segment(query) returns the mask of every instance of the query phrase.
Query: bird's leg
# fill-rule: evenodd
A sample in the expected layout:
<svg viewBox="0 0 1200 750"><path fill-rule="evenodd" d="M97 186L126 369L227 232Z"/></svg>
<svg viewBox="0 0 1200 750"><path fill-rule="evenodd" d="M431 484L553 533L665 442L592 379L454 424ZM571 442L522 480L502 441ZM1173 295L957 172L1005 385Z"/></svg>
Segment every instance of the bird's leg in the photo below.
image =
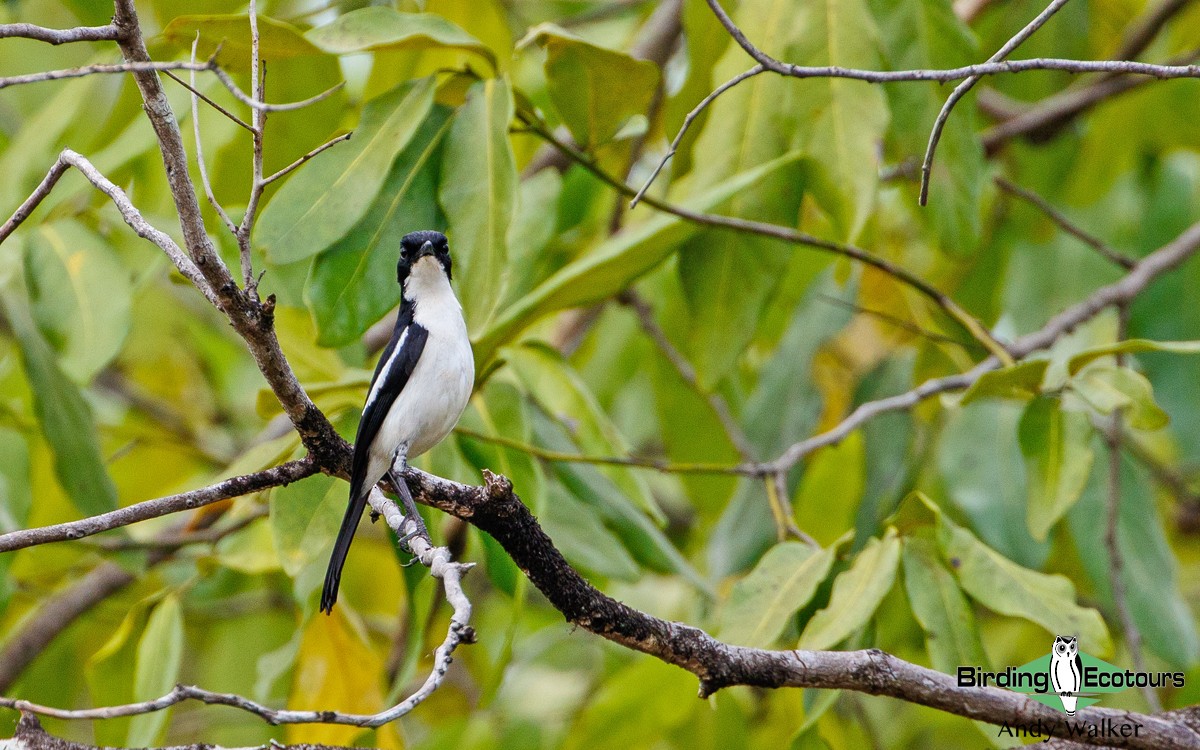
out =
<svg viewBox="0 0 1200 750"><path fill-rule="evenodd" d="M407 467L405 458L400 457L389 472L389 476L401 499L406 519L411 518L415 525L414 530L402 536L398 542L405 547L407 541L416 536L423 536L426 540L430 538L426 527L420 515L402 474Z"/></svg>

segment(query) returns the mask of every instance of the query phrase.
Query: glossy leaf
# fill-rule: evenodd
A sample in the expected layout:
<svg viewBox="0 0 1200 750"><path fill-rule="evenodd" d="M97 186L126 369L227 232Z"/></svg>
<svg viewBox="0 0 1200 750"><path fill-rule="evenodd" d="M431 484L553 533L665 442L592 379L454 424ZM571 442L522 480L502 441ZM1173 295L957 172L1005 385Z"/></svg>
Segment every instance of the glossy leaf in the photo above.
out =
<svg viewBox="0 0 1200 750"><path fill-rule="evenodd" d="M900 554L900 541L894 529L890 529L882 538L871 539L858 554L848 570L838 575L834 582L828 605L811 617L800 638L798 648L814 650L830 649L866 625L894 583Z"/></svg>
<svg viewBox="0 0 1200 750"><path fill-rule="evenodd" d="M305 300L319 331L317 342L323 346L340 346L355 340L399 302L400 293L395 268L398 259L400 240L406 233L419 229L440 229L444 226L435 200L441 145L450 127L450 116L445 108L436 105L397 159L375 201L359 223L315 258L305 286Z"/></svg>
<svg viewBox="0 0 1200 750"><path fill-rule="evenodd" d="M1001 398L1023 400L1028 400L1038 395L1050 361L1045 359L1035 359L1023 361L1007 367L989 371L980 376L963 394L961 404L965 406L977 400L985 398Z"/></svg>
<svg viewBox="0 0 1200 750"><path fill-rule="evenodd" d="M184 648L183 620L179 599L172 594L163 599L151 613L137 647L133 694L133 701L152 700L168 693L177 682ZM135 716L130 721L128 745L132 747L144 747L159 744L171 712L167 710Z"/></svg>
<svg viewBox="0 0 1200 750"><path fill-rule="evenodd" d="M577 143L587 149L609 142L633 116L647 114L658 82L658 69L653 63L635 59L626 54L592 44L574 34L552 24L541 24L528 32L522 44L536 43L547 52L544 66L549 96Z"/></svg>
<svg viewBox="0 0 1200 750"><path fill-rule="evenodd" d="M1041 626L1051 634L1075 634L1096 653L1103 656L1111 652L1112 644L1105 622L1096 610L1076 604L1076 589L1069 579L1059 574L1046 574L1020 566L979 541L976 537L944 516L939 516L938 543L964 591L981 604L995 612L1028 620Z"/></svg>
<svg viewBox="0 0 1200 750"><path fill-rule="evenodd" d="M272 263L283 264L308 258L327 249L354 227L367 213L385 182L395 158L414 136L433 104L433 82L427 78L389 92L368 104L352 139L325 151L291 175L267 205L257 225L256 239Z"/></svg>
<svg viewBox="0 0 1200 750"><path fill-rule="evenodd" d="M94 515L117 508L117 492L107 471L100 449L97 432L90 408L79 389L60 368L52 350L36 328L29 311L19 298L25 295L11 283L0 297L0 302L21 348L21 356L25 374L33 390L33 407L42 433L53 451L55 472L58 481L83 515Z"/></svg>
<svg viewBox="0 0 1200 750"><path fill-rule="evenodd" d="M1169 415L1155 402L1150 382L1145 376L1129 368L1097 364L1082 371L1070 380L1070 387L1098 412L1108 415L1120 408L1130 427L1145 430L1158 430L1169 424Z"/></svg>
<svg viewBox="0 0 1200 750"><path fill-rule="evenodd" d="M507 235L514 211L517 178L513 153L508 138L508 128L513 115L512 92L502 78L475 83L468 92L466 101L456 114L447 141L438 197L448 219L448 235L453 245L455 276L469 331L476 335L487 326L503 293L508 253Z"/></svg>
<svg viewBox="0 0 1200 750"><path fill-rule="evenodd" d="M757 648L767 648L773 645L787 627L789 619L801 608L808 604L829 573L840 543L821 549L800 542L788 541L772 547L749 575L736 583L723 607L720 622L719 637L728 643Z"/></svg>
<svg viewBox="0 0 1200 750"><path fill-rule="evenodd" d="M186 15L173 18L162 31L162 36L181 52L189 52L198 34L201 42L197 47L197 55L201 60L209 57L220 48L218 60L221 65L233 70L248 71L251 52L251 39L249 23L245 13L214 15ZM322 50L305 39L301 31L291 24L261 15L257 20L261 58L270 61L296 57L322 54Z"/></svg>
<svg viewBox="0 0 1200 750"><path fill-rule="evenodd" d="M984 652L977 623L971 607L955 579L942 560L935 544L931 539L917 536L903 539L902 554L905 590L913 613L925 634L925 642L933 668L946 673L953 673L960 665L988 665L988 660Z"/></svg>
<svg viewBox="0 0 1200 750"><path fill-rule="evenodd" d="M1200 341L1156 341L1144 339L1128 339L1114 343L1090 348L1072 357L1068 364L1069 374L1075 375L1092 361L1104 357L1119 354L1133 354L1147 352L1163 352L1181 354L1193 354L1200 353Z"/></svg>
<svg viewBox="0 0 1200 750"><path fill-rule="evenodd" d="M476 53L495 66L495 56L491 50L469 34L443 17L429 13L404 13L387 6L371 6L342 14L331 23L311 30L305 35L308 41L327 52L343 54L383 50L400 50L448 48L461 49Z"/></svg>
<svg viewBox="0 0 1200 750"><path fill-rule="evenodd" d="M1025 464L1028 487L1027 523L1031 534L1038 541L1044 540L1050 529L1080 497L1089 476L1094 456L1091 446L1092 430L1090 420L1085 413L1064 411L1058 399L1042 396L1030 402L1022 416L1018 428L1018 435Z"/></svg>
<svg viewBox="0 0 1200 750"><path fill-rule="evenodd" d="M131 327L131 287L128 274L121 266L108 246L93 232L73 219L41 225L26 243L26 278L34 317L46 338L59 351L59 362L64 371L78 382L87 382L117 355Z"/></svg>

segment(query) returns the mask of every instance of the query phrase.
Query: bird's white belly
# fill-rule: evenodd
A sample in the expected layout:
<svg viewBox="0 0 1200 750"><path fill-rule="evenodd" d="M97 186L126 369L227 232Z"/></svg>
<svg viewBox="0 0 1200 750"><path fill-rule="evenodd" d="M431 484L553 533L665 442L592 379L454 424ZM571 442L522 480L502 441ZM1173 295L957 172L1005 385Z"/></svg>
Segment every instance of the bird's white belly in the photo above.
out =
<svg viewBox="0 0 1200 750"><path fill-rule="evenodd" d="M380 430L379 439L373 442L380 452L372 458L389 465L394 452L399 448L409 459L423 454L447 436L456 424L470 397L474 378L472 354L464 330L462 336L446 335L444 331L431 331L417 364L405 387L394 402Z"/></svg>

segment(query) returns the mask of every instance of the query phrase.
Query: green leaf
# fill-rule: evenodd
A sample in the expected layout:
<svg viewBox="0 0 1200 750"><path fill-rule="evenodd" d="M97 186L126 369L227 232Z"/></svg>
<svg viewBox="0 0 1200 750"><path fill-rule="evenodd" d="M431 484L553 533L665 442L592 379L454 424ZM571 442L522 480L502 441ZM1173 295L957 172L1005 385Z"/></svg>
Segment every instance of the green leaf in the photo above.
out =
<svg viewBox="0 0 1200 750"><path fill-rule="evenodd" d="M177 682L182 656L184 635L182 614L178 598L173 593L162 600L151 613L137 648L133 701L142 701L155 699L169 692ZM127 744L131 747L146 747L160 744L170 711L165 710L136 716L131 721Z"/></svg>
<svg viewBox="0 0 1200 750"><path fill-rule="evenodd" d="M474 343L477 366L488 362L498 349L535 321L552 312L584 305L612 296L658 265L675 250L681 240L695 231L695 226L673 215L659 215L622 232L598 245L592 251L561 269L527 295L502 310ZM790 154L727 179L720 184L682 203L685 208L706 211L773 172L796 161L798 155Z"/></svg>
<svg viewBox="0 0 1200 750"><path fill-rule="evenodd" d="M404 13L385 6L371 6L342 14L331 23L311 30L305 36L312 43L326 52L343 54L382 50L416 50L446 48L466 50L481 55L495 68L496 64L494 53L478 40L447 19L431 13Z"/></svg>
<svg viewBox="0 0 1200 750"><path fill-rule="evenodd" d="M177 50L190 53L193 42L199 32L201 42L197 47L197 58L207 59L220 47L219 62L225 69L248 72L251 53L251 38L248 18L245 13L233 14L179 16L170 21L161 34ZM299 29L287 23L260 15L257 20L261 58L268 61L322 54L322 50L308 41Z"/></svg>
<svg viewBox="0 0 1200 750"><path fill-rule="evenodd" d="M269 516L273 542L279 563L288 575L294 577L313 560L326 556L338 531L347 504L347 490L343 484L328 476L316 475L271 491Z"/></svg>
<svg viewBox="0 0 1200 750"><path fill-rule="evenodd" d="M810 601L828 574L838 549L848 536L827 548L815 548L811 545L791 541L777 544L764 555L752 572L735 584L722 610L718 632L721 639L732 644L758 648L768 648L774 644L787 626L790 618Z"/></svg>
<svg viewBox="0 0 1200 750"><path fill-rule="evenodd" d="M989 609L1000 614L1022 618L1039 625L1052 634L1074 633L1096 653L1102 656L1111 653L1112 643L1105 623L1097 611L1077 605L1075 586L1064 575L1046 574L1025 568L1006 558L981 542L973 534L938 514L938 540L944 556L949 562L962 588L974 599Z"/></svg>
<svg viewBox="0 0 1200 750"><path fill-rule="evenodd" d="M596 46L553 24L543 23L530 30L521 44L536 43L546 50L544 69L550 98L575 140L587 150L610 141L632 117L648 113L658 81L658 67L651 62L635 59L624 53Z"/></svg>
<svg viewBox="0 0 1200 750"><path fill-rule="evenodd" d="M1091 348L1077 354L1069 359L1068 370L1071 375L1075 375L1089 363L1099 358L1119 354L1133 354L1147 352L1163 352L1183 354L1193 354L1200 353L1200 341L1155 341L1144 339L1129 339Z"/></svg>
<svg viewBox="0 0 1200 750"><path fill-rule="evenodd" d="M66 219L41 225L30 235L26 244L25 269L33 315L42 332L58 351L60 367L74 380L86 383L117 355L132 325L131 308L132 291L128 273L121 266L106 243L87 227L72 219Z"/></svg>
<svg viewBox="0 0 1200 750"><path fill-rule="evenodd" d="M61 370L50 347L38 331L28 308L23 303L24 291L19 282L13 278L0 296L0 302L21 348L25 375L33 391L33 404L39 427L54 453L54 467L58 481L82 514L90 516L116 509L118 502L116 489L106 470L90 408L79 389Z"/></svg>
<svg viewBox="0 0 1200 750"><path fill-rule="evenodd" d="M926 646L933 668L951 674L959 665L984 665L988 664L972 608L954 578L943 562L933 541L921 536L904 538L902 553L905 588L913 614L925 633Z"/></svg>
<svg viewBox="0 0 1200 750"><path fill-rule="evenodd" d="M1159 430L1169 423L1169 415L1154 401L1152 385L1145 376L1129 368L1097 364L1085 369L1069 380L1069 386L1086 402L1102 414L1110 414L1117 409L1124 409L1123 413L1131 427L1144 430Z"/></svg>
<svg viewBox="0 0 1200 750"><path fill-rule="evenodd" d="M977 379L963 395L960 404L965 406L974 401L985 398L998 398L1028 400L1040 393L1042 383L1050 360L1041 359L1023 361L1003 368L986 372Z"/></svg>
<svg viewBox="0 0 1200 750"><path fill-rule="evenodd" d="M1091 446L1092 426L1086 413L1064 411L1058 398L1042 396L1035 399L1026 407L1018 427L1018 436L1025 463L1028 489L1027 524L1031 534L1038 541L1045 540L1050 529L1079 498L1088 480L1094 456Z"/></svg>
<svg viewBox="0 0 1200 750"><path fill-rule="evenodd" d="M345 345L354 341L399 302L400 291L395 275L400 239L408 232L418 228L443 228L435 199L440 158L439 148L450 126L449 110L436 105L397 159L375 201L361 221L343 237L318 255L314 261L305 286L305 300L319 331L317 342L326 347Z"/></svg>
<svg viewBox="0 0 1200 750"><path fill-rule="evenodd" d="M823 650L831 648L847 638L866 624L893 585L899 560L900 542L895 530L890 528L882 538L873 539L864 546L849 569L838 575L834 581L829 604L811 618L800 637L798 649Z"/></svg>
<svg viewBox="0 0 1200 750"><path fill-rule="evenodd" d="M501 297L507 274L507 233L514 214L517 178L514 157L508 135L508 128L513 115L512 91L503 79L490 79L473 84L467 94L467 99L456 115L448 137L438 196L449 220L448 235L454 247L455 271L468 329L476 335L488 324Z"/></svg>
<svg viewBox="0 0 1200 750"><path fill-rule="evenodd" d="M957 255L973 254L982 235L982 195L987 179L983 150L976 135L977 124L972 105L946 122L930 178L929 206L915 214L918 221L928 220L943 251ZM955 68L979 60L978 44L971 29L956 15L950 0L869 0L879 27L887 70ZM888 155L890 164L920 159L926 147L929 130L949 92L943 84L932 82L884 87L895 122L888 130L888 142L896 153ZM917 186L913 184L904 190L906 200L915 201Z"/></svg>
<svg viewBox="0 0 1200 750"><path fill-rule="evenodd" d="M383 185L397 155L414 136L433 104L433 79L422 79L402 86L367 103L360 124L351 140L324 151L289 178L267 205L258 223L257 240L273 264L284 264L304 259L323 251L341 238L366 215Z"/></svg>
<svg viewBox="0 0 1200 750"><path fill-rule="evenodd" d="M996 399L976 401L966 408L950 411L936 446L936 463L939 476L950 499L968 518L972 526L987 543L1008 557L1028 567L1040 567L1049 553L1049 545L1033 539L1027 527L1027 499L1024 461L1016 434L1021 412L1021 405Z"/></svg>

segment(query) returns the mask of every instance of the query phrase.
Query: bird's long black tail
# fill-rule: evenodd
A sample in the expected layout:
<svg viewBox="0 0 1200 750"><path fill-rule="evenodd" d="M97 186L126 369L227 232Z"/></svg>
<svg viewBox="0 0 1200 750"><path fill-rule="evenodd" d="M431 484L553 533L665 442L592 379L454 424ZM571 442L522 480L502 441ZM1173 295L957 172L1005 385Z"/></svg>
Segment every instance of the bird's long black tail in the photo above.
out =
<svg viewBox="0 0 1200 750"><path fill-rule="evenodd" d="M363 491L359 486L352 487L351 499L337 536L325 578L320 607L323 612L330 614L336 599L342 571L359 522L366 505L368 493Z"/></svg>

